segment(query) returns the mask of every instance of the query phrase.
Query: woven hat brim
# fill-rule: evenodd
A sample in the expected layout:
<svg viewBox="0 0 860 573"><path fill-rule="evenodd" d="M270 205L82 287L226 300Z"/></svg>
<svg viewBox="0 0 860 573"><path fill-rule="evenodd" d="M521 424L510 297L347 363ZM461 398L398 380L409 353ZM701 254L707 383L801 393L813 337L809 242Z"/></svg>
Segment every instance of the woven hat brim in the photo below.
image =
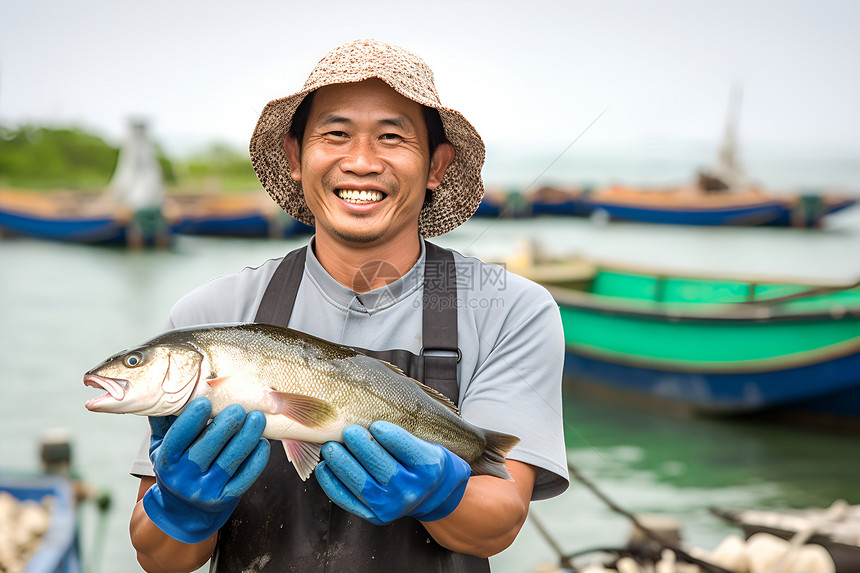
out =
<svg viewBox="0 0 860 573"><path fill-rule="evenodd" d="M485 157L485 146L475 128L457 111L443 107L431 100L410 93L395 81L379 77L403 96L439 111L445 133L455 150L455 156L438 187L432 191L419 216L419 233L428 238L443 234L459 226L475 213L485 193L480 173ZM322 85L306 85L302 91L286 97L270 101L262 111L250 142L250 153L253 167L261 183L276 203L294 218L308 225L314 225L314 218L305 201L301 183L291 179L289 161L283 143L296 110L306 95ZM340 80L332 83L352 83L380 76L352 77L349 82Z"/></svg>

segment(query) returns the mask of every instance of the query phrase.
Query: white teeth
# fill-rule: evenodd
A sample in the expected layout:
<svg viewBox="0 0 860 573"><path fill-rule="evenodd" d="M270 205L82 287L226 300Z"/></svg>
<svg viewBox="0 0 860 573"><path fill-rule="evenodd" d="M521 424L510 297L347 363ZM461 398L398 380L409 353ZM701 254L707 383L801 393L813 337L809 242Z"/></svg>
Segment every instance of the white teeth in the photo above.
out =
<svg viewBox="0 0 860 573"><path fill-rule="evenodd" d="M337 195L344 200L351 203L369 203L381 201L384 197L383 193L373 190L366 191L338 189L337 191Z"/></svg>

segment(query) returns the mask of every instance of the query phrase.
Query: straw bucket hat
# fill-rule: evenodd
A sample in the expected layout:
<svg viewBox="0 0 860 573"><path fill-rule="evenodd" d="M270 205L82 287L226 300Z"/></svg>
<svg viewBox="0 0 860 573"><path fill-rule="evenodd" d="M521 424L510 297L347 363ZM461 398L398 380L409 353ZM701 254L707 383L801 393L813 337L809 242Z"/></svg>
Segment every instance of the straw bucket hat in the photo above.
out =
<svg viewBox="0 0 860 573"><path fill-rule="evenodd" d="M314 218L305 201L301 183L291 179L289 162L283 144L297 107L308 93L327 85L358 82L378 77L403 96L420 104L438 110L446 136L455 149L455 156L438 187L429 193L419 216L419 232L426 237L438 236L455 228L471 217L477 209L484 193L481 171L485 156L484 144L476 130L459 112L442 106L434 84L433 73L423 60L402 48L373 40L359 40L338 47L324 57L312 71L301 91L289 96L271 101L264 108L250 142L250 154L254 169L263 186L279 206L293 217L313 226Z"/></svg>

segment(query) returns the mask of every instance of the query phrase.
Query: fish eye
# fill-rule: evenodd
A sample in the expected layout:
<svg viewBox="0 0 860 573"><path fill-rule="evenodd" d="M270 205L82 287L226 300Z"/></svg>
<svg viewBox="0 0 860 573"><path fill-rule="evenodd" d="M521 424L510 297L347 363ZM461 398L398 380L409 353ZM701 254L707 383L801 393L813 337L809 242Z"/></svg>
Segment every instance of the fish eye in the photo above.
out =
<svg viewBox="0 0 860 573"><path fill-rule="evenodd" d="M143 356L138 352L133 352L126 355L123 360L124 366L132 368L138 366L143 363Z"/></svg>

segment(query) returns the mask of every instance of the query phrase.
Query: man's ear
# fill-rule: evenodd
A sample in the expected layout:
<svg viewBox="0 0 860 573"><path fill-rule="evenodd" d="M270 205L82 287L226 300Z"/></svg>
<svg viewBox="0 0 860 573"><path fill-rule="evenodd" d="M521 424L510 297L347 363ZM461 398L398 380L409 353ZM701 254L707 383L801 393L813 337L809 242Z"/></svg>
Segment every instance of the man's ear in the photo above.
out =
<svg viewBox="0 0 860 573"><path fill-rule="evenodd" d="M431 158L430 162L430 166L426 188L429 189L435 189L441 182L447 168L453 160L455 155L455 151L453 145L447 142L438 145Z"/></svg>
<svg viewBox="0 0 860 573"><path fill-rule="evenodd" d="M301 155L299 142L294 137L289 134L287 134L284 139L283 146L288 158L290 167L290 177L295 181L301 181Z"/></svg>

